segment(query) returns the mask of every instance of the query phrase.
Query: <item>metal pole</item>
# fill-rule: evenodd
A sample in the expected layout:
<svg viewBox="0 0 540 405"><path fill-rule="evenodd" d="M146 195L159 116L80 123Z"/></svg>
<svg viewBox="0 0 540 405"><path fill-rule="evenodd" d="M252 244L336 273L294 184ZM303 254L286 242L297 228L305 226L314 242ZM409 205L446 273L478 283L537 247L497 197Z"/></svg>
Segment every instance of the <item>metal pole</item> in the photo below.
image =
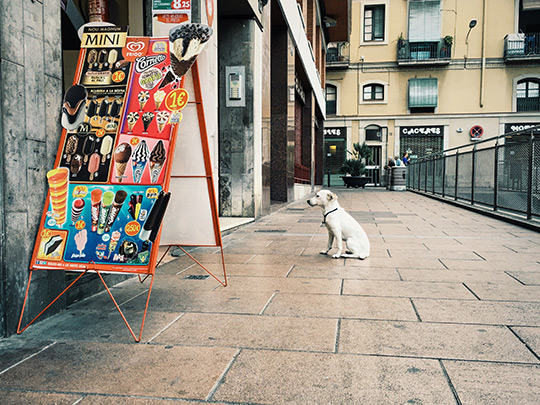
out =
<svg viewBox="0 0 540 405"><path fill-rule="evenodd" d="M498 201L498 176L499 154L499 140L498 138L495 145L494 168L494 188L493 205L494 211L497 211Z"/></svg>
<svg viewBox="0 0 540 405"><path fill-rule="evenodd" d="M330 187L330 169L328 169L327 172L327 177L328 187Z"/></svg>
<svg viewBox="0 0 540 405"><path fill-rule="evenodd" d="M443 198L445 197L445 193L446 175L446 155L443 154L443 159L442 178L442 196Z"/></svg>
<svg viewBox="0 0 540 405"><path fill-rule="evenodd" d="M459 150L457 150L456 153L455 175L455 194L454 198L456 202L458 198L458 179L459 155Z"/></svg>
<svg viewBox="0 0 540 405"><path fill-rule="evenodd" d="M475 198L475 176L476 172L475 168L476 164L476 155L477 145L475 144L473 148L472 157L472 171L471 176L472 180L471 185L471 204L474 205L475 201L474 196Z"/></svg>
<svg viewBox="0 0 540 405"><path fill-rule="evenodd" d="M530 134L529 146L529 150L528 173L527 196L527 219L532 219L532 185L533 163L533 143L534 133L532 130Z"/></svg>

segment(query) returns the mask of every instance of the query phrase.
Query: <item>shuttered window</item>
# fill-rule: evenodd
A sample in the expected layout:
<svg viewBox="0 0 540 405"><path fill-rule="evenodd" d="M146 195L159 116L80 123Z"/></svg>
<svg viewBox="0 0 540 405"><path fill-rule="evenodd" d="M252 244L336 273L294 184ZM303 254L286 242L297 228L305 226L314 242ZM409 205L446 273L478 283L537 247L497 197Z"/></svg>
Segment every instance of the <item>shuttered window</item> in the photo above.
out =
<svg viewBox="0 0 540 405"><path fill-rule="evenodd" d="M410 109L414 108L437 107L438 95L438 82L437 78L419 78L414 79L409 79L408 91L409 105Z"/></svg>
<svg viewBox="0 0 540 405"><path fill-rule="evenodd" d="M385 19L385 5L375 5L373 6L366 6L364 10L364 41L384 41L384 33L385 29L384 25Z"/></svg>
<svg viewBox="0 0 540 405"><path fill-rule="evenodd" d="M439 41L441 37L441 7L440 0L410 0L409 5L409 42L428 42Z"/></svg>

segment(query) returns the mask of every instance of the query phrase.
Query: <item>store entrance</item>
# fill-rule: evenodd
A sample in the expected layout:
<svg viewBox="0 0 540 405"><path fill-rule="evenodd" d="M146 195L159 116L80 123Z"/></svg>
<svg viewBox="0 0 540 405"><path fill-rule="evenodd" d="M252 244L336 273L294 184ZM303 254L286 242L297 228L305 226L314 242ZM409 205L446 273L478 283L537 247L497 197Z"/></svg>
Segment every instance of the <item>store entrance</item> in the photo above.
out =
<svg viewBox="0 0 540 405"><path fill-rule="evenodd" d="M382 146L369 146L372 152L372 156L371 161L366 164L367 173L366 174L370 179L368 184L376 186L380 185L381 162L382 158Z"/></svg>
<svg viewBox="0 0 540 405"><path fill-rule="evenodd" d="M346 140L342 138L332 138L324 140L325 154L324 183L327 186L343 185L343 182L340 177L341 175L340 170L347 157L346 144Z"/></svg>
<svg viewBox="0 0 540 405"><path fill-rule="evenodd" d="M409 153L409 158L413 159L421 157L427 155L440 152L443 150L443 136L402 136L400 140L400 157L403 156L404 151Z"/></svg>

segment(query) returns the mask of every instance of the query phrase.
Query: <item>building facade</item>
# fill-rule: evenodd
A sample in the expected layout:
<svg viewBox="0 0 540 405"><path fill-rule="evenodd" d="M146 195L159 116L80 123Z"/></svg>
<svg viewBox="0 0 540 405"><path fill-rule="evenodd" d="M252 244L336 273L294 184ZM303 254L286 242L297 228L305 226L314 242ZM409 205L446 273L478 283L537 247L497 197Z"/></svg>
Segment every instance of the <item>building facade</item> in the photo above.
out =
<svg viewBox="0 0 540 405"><path fill-rule="evenodd" d="M374 157L369 174L374 185L384 183L383 169L388 156L402 156L405 151L414 158L540 123L540 1L524 0L414 0L402 1L380 0L352 0L350 42L329 44L327 61L325 147L327 162L325 169L335 174L354 142L366 142L373 149ZM336 173L331 180L338 184Z"/></svg>

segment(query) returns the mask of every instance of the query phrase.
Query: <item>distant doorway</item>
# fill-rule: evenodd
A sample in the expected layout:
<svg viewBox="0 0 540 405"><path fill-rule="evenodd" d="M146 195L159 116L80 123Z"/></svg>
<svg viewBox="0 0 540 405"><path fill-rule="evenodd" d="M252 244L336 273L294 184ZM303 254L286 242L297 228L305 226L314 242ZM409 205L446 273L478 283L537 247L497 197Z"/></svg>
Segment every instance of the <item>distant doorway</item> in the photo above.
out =
<svg viewBox="0 0 540 405"><path fill-rule="evenodd" d="M341 175L340 170L347 157L346 144L346 138L339 138L333 137L331 138L325 138L324 143L325 156L324 177L324 185L331 186L343 185L343 182L340 177Z"/></svg>
<svg viewBox="0 0 540 405"><path fill-rule="evenodd" d="M369 146L372 152L372 160L369 162L367 162L366 169L368 170L367 175L370 179L369 185L380 186L381 161L382 161L382 146Z"/></svg>

